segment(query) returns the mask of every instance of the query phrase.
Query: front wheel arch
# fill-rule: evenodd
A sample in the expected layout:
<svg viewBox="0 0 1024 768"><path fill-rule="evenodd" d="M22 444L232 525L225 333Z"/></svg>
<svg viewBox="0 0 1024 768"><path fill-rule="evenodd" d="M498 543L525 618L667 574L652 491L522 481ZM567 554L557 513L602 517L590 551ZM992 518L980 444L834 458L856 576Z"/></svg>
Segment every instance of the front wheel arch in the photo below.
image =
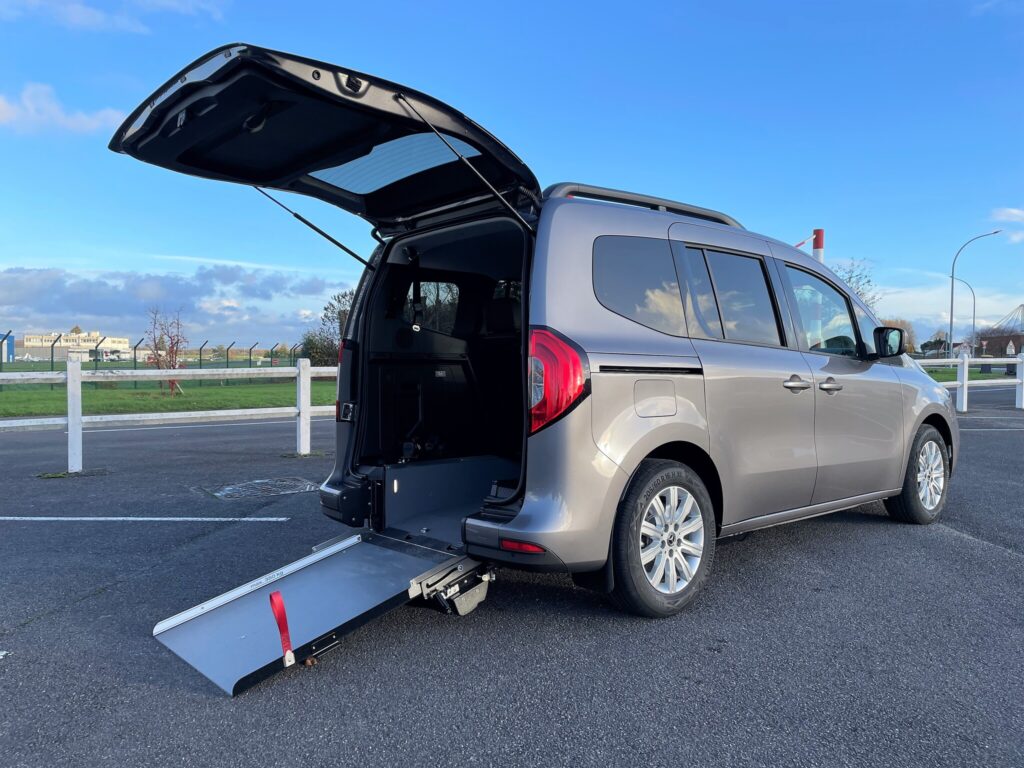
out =
<svg viewBox="0 0 1024 768"><path fill-rule="evenodd" d="M923 419L914 431L915 437L921 426L928 425L934 427L942 437L945 442L950 465L950 476L955 462L952 430L948 422L943 416L938 413L932 413ZM907 449L908 461L912 445Z"/></svg>

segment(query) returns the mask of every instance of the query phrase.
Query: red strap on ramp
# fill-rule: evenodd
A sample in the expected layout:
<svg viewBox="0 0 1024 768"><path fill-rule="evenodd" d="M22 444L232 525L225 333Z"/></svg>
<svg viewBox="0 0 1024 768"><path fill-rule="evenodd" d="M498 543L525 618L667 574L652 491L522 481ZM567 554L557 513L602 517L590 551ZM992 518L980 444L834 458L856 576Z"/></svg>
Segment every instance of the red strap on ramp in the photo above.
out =
<svg viewBox="0 0 1024 768"><path fill-rule="evenodd" d="M295 659L291 644L288 626L286 610L283 599L279 591L273 591L269 597L272 610L278 627L284 660L284 666L289 667L295 663Z"/></svg>

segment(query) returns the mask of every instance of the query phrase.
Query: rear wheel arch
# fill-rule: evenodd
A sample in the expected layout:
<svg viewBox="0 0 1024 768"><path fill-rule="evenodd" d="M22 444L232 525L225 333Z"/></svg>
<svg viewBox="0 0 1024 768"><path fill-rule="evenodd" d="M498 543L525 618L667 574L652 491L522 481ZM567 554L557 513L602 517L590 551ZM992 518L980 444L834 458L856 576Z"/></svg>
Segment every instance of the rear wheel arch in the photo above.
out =
<svg viewBox="0 0 1024 768"><path fill-rule="evenodd" d="M649 453L644 459L668 459L686 465L696 472L705 485L713 503L717 533L721 530L723 506L723 493L721 480L716 466L708 453L695 444L683 441L673 441L662 445Z"/></svg>
<svg viewBox="0 0 1024 768"><path fill-rule="evenodd" d="M708 492L714 509L716 534L720 533L723 507L721 479L712 458L700 447L692 443L684 441L672 441L659 446L638 461L615 504L619 505L629 492L635 478L647 459L665 459L681 463L689 467L700 477ZM574 582L579 586L610 593L616 584L611 554L612 537L614 530L614 525L608 529L608 559L598 571L572 574Z"/></svg>

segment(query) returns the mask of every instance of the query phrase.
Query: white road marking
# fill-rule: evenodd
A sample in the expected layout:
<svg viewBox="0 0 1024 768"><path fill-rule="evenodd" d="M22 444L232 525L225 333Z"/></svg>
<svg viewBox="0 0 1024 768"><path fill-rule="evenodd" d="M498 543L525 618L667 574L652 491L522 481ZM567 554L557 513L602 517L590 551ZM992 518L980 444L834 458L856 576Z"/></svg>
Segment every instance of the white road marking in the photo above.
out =
<svg viewBox="0 0 1024 768"><path fill-rule="evenodd" d="M102 427L84 428L82 432L93 433L106 432L137 431L175 429L187 429L221 427L255 426L264 425L288 425L294 427L295 418L272 421L254 422L225 422L197 424L168 425L144 427ZM335 421L330 418L313 418L310 422Z"/></svg>
<svg viewBox="0 0 1024 768"><path fill-rule="evenodd" d="M0 659L1 661L4 657L10 653L7 651L0 651Z"/></svg>
<svg viewBox="0 0 1024 768"><path fill-rule="evenodd" d="M6 521L31 522L123 522L127 521L136 522L288 522L290 517L142 517L56 516L0 516L0 522Z"/></svg>

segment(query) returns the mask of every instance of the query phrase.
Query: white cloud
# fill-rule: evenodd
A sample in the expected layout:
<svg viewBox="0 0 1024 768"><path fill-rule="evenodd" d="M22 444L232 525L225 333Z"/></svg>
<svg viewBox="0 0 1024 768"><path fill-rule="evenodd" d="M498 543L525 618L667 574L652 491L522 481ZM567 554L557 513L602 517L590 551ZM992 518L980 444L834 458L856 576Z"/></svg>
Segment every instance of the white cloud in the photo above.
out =
<svg viewBox="0 0 1024 768"><path fill-rule="evenodd" d="M125 115L119 110L108 108L100 109L92 112L74 111L67 111L59 102L52 86L39 83L30 83L25 85L19 97L15 100L11 100L0 94L0 126L8 126L17 130L29 132L47 129L55 129L81 133L114 128L124 119Z"/></svg>
<svg viewBox="0 0 1024 768"><path fill-rule="evenodd" d="M949 277L937 276L925 283L881 286L882 296L878 303L877 314L883 318L901 317L910 320L915 326L919 341L929 338L935 331L947 327L949 323ZM981 328L996 323L1021 302L1021 293L1010 290L996 291L976 285L977 297L977 327ZM955 336L970 331L973 309L971 295L967 288L957 283L955 310Z"/></svg>
<svg viewBox="0 0 1024 768"><path fill-rule="evenodd" d="M210 0L133 0L133 4L146 11L165 11L188 15L206 15L215 20L223 19L223 3Z"/></svg>
<svg viewBox="0 0 1024 768"><path fill-rule="evenodd" d="M223 19L223 2L219 0L129 0L116 12L105 10L82 0L0 0L0 21L12 21L29 16L37 16L67 28L88 31L113 31L145 34L151 31L139 17L144 14L166 12L192 16L204 15L216 21Z"/></svg>
<svg viewBox="0 0 1024 768"><path fill-rule="evenodd" d="M283 273L254 272L235 267L199 267L192 275L127 272L93 272L61 269L15 267L0 271L0 314L7 326L20 331L80 326L103 329L104 333L137 336L145 325L147 310L155 305L171 311L179 310L191 333L202 334L213 342L262 338L297 339L318 314L304 308L326 301L331 292L347 287L341 283L328 284Z"/></svg>
<svg viewBox="0 0 1024 768"><path fill-rule="evenodd" d="M0 20L11 21L27 16L39 16L67 28L91 31L117 31L139 33L145 33L149 31L145 25L135 17L120 12L112 13L76 0L0 0Z"/></svg>
<svg viewBox="0 0 1024 768"><path fill-rule="evenodd" d="M1024 10L1024 5L1018 0L981 0L980 2L976 2L971 9L972 15L983 15L989 13L1000 13L1014 15Z"/></svg>
<svg viewBox="0 0 1024 768"><path fill-rule="evenodd" d="M1005 222L1024 222L1024 209L1004 207L995 209L992 214L992 219L996 221Z"/></svg>
<svg viewBox="0 0 1024 768"><path fill-rule="evenodd" d="M1007 233L1007 237L1011 243L1020 243L1024 242L1024 231L1012 231Z"/></svg>

